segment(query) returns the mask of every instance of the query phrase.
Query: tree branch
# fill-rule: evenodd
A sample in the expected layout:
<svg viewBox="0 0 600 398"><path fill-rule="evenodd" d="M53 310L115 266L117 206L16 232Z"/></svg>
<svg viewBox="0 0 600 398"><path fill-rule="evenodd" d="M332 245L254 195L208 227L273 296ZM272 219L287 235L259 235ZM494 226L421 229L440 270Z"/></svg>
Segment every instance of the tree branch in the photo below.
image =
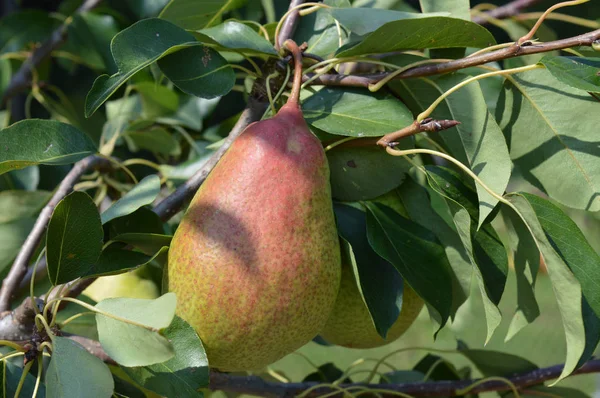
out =
<svg viewBox="0 0 600 398"><path fill-rule="evenodd" d="M513 1L489 11L481 15L474 16L472 19L473 22L483 25L489 23L489 18L502 19L517 15L523 10L536 4L542 0L513 0Z"/></svg>
<svg viewBox="0 0 600 398"><path fill-rule="evenodd" d="M0 290L0 312L9 310L12 297L17 290L21 282L27 273L27 269L33 255L46 229L47 225L56 206L67 194L71 192L75 184L83 174L92 169L110 167L110 162L106 159L93 155L83 159L76 163L60 184L52 197L40 213L32 229L20 250L7 276L3 281Z"/></svg>
<svg viewBox="0 0 600 398"><path fill-rule="evenodd" d="M64 44L67 36L68 24L62 24L58 29L53 32L49 39L32 52L32 53L23 63L20 68L13 76L8 86L1 97L3 105L10 98L30 85L32 76L32 71L38 67L52 52ZM86 0L75 12L80 13L88 11L98 6L101 0Z"/></svg>
<svg viewBox="0 0 600 398"><path fill-rule="evenodd" d="M157 205L154 210L164 222L169 219L179 212L185 203L192 197L233 142L244 130L250 123L260 120L268 104L251 97L250 98L248 104L223 144L193 176Z"/></svg>
<svg viewBox="0 0 600 398"><path fill-rule="evenodd" d="M279 36L276 40L276 48L279 50L285 41L292 38L295 29L298 23L299 16L299 12L298 10L291 13L283 24L279 34ZM288 10L289 10L303 3L305 0L291 0Z"/></svg>
<svg viewBox="0 0 600 398"><path fill-rule="evenodd" d="M424 65L409 69L402 73L394 77L394 79L402 79L423 77L451 72L466 68L526 55L541 53L568 48L582 46L592 46L594 42L600 40L600 29L588 33L573 37L539 44L533 43L529 45L520 45L515 44L507 48L491 52L442 63ZM368 75L333 75L331 74L323 75L311 82L311 85L344 86L351 87L365 87L378 82L390 74L388 72ZM305 76L304 81L308 80L311 76Z"/></svg>

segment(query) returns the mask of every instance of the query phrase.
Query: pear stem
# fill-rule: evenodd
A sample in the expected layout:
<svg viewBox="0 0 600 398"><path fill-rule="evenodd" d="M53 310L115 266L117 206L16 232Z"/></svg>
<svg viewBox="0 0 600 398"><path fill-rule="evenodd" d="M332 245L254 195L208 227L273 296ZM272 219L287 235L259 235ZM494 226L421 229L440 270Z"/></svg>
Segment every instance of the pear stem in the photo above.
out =
<svg viewBox="0 0 600 398"><path fill-rule="evenodd" d="M302 82L302 52L297 44L292 40L288 39L283 43L284 47L291 52L294 62L294 75L292 89L291 94L288 100L288 104L293 104L299 106L299 101L300 93Z"/></svg>

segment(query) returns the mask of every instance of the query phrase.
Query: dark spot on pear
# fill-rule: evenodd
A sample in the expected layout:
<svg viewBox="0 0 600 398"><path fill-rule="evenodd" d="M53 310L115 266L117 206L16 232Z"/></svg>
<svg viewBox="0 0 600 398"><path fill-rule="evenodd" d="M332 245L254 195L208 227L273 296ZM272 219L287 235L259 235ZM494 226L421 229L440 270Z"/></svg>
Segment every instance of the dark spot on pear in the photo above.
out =
<svg viewBox="0 0 600 398"><path fill-rule="evenodd" d="M355 160L351 160L347 162L347 166L353 168L357 168L357 164L353 161Z"/></svg>

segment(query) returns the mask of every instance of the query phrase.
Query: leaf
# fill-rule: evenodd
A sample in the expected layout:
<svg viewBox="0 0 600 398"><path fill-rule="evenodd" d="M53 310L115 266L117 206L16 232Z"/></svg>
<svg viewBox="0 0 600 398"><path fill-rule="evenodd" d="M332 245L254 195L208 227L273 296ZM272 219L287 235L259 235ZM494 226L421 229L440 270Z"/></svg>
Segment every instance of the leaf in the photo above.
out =
<svg viewBox="0 0 600 398"><path fill-rule="evenodd" d="M425 378L425 374L421 372L412 370L399 370L395 371L381 375L380 384L400 384L407 383L422 382Z"/></svg>
<svg viewBox="0 0 600 398"><path fill-rule="evenodd" d="M577 89L592 92L600 92L600 59L596 58L573 57L551 56L546 56L539 62L543 64L554 77L563 83Z"/></svg>
<svg viewBox="0 0 600 398"><path fill-rule="evenodd" d="M143 233L124 233L126 234L121 234L112 239L115 241L122 242L130 244L139 249L146 254L152 255L162 248L164 246L169 246L172 238L172 236L159 234Z"/></svg>
<svg viewBox="0 0 600 398"><path fill-rule="evenodd" d="M190 46L200 45L191 34L167 21L153 18L139 21L120 32L114 37L111 43L111 52L118 69L117 73L111 76L101 75L95 81L86 98L85 111L85 116L89 117L123 84L137 72L166 55ZM131 51L132 47L137 51Z"/></svg>
<svg viewBox="0 0 600 398"><path fill-rule="evenodd" d="M86 193L75 191L60 201L54 210L48 226L46 241L46 254L48 273L51 282L54 286L74 280L83 275L98 259L102 251L103 239L103 232L97 208L92 199Z"/></svg>
<svg viewBox="0 0 600 398"><path fill-rule="evenodd" d="M216 26L194 32L194 36L201 42L218 45L220 50L232 50L239 51L243 53L277 56L277 52L274 48L272 44L250 27L242 23L230 20Z"/></svg>
<svg viewBox="0 0 600 398"><path fill-rule="evenodd" d="M21 378L23 372L23 368L15 365L9 361L1 361L0 367L3 371L2 377L3 387L0 391L3 392L2 398L14 397L16 394L16 390ZM25 377L25 382L21 390L20 397L33 397L35 382L36 384L36 378L32 373L28 373ZM41 382L36 395L38 398L46 397L45 385Z"/></svg>
<svg viewBox="0 0 600 398"><path fill-rule="evenodd" d="M357 44L351 47L347 46L343 47L337 52L336 57L348 57L361 55L392 52L397 50L428 49L458 47L469 47L482 48L495 44L494 38L486 29L475 23L447 17L428 17L430 18L410 19L388 22L367 36Z"/></svg>
<svg viewBox="0 0 600 398"><path fill-rule="evenodd" d="M484 377L499 376L508 377L520 373L527 373L538 369L538 366L526 359L512 354L497 351L478 349L461 349L460 352L472 362L475 364Z"/></svg>
<svg viewBox="0 0 600 398"><path fill-rule="evenodd" d="M325 87L305 100L302 105L302 111L307 122L311 125L328 133L337 135L357 137L380 136L400 129L412 123L413 119L412 115L405 105L389 94L371 93L364 89L344 89Z"/></svg>
<svg viewBox="0 0 600 398"><path fill-rule="evenodd" d="M458 174L450 170L437 166L426 166L428 182L434 191L446 198L446 203L452 215L455 228L466 250L467 255L473 267L483 301L486 316L487 330L486 344L491 338L493 333L500 323L501 319L501 314L498 308L506 283L508 271L508 260L506 251L491 224L485 224L477 230L475 222L479 219L476 195L475 191L461 180Z"/></svg>
<svg viewBox="0 0 600 398"><path fill-rule="evenodd" d="M164 232L163 224L158 215L148 208L143 207L126 216L114 219L108 222L105 226L105 230L107 230L111 238L126 233L144 233L163 234Z"/></svg>
<svg viewBox="0 0 600 398"><path fill-rule="evenodd" d="M478 83L474 82L452 94L441 104L435 110L431 116L437 119L452 119L462 122L457 127L440 132L437 136L444 143L454 157L466 165L493 191L499 194L503 194L507 186L511 173L511 163L505 140L502 131L488 110L485 98ZM394 87L398 87L407 95L416 102L420 112L431 105L440 95L466 79L461 73L436 79L416 79L394 83ZM479 229L499 201L488 193L484 188L477 184L476 188L479 199L479 217L477 221Z"/></svg>
<svg viewBox="0 0 600 398"><path fill-rule="evenodd" d="M4 212L0 214L0 224L16 221L22 218L31 217L37 214L42 208L46 202L50 199L51 193L46 191L31 191L10 190L0 192L0 208Z"/></svg>
<svg viewBox="0 0 600 398"><path fill-rule="evenodd" d="M123 298L106 299L97 304L96 308L103 312L120 317L144 326L139 326L128 323L97 313L96 320L98 327L99 340L108 355L121 365L130 367L151 365L167 361L174 356L174 348L165 337L156 332L169 326L175 314L176 300L175 294L168 293L154 300Z"/></svg>
<svg viewBox="0 0 600 398"><path fill-rule="evenodd" d="M114 243L104 249L98 261L86 272L85 277L94 277L120 274L140 267L149 263L157 257L166 255L168 251L168 247L163 247L152 256L147 255L142 253L130 250L124 249L124 245Z"/></svg>
<svg viewBox="0 0 600 398"><path fill-rule="evenodd" d="M137 83L132 87L140 94L144 111L144 116L147 118L154 118L174 113L178 110L179 104L179 98L175 92L171 88L148 81Z"/></svg>
<svg viewBox="0 0 600 398"><path fill-rule="evenodd" d="M359 291L368 309L375 328L381 337L385 339L390 328L396 321L400 315L402 306L403 284L403 279L394 266L382 258L371 248L367 236L366 214L362 211L350 206L339 204L334 205L338 233L346 243L346 250L342 249L348 263L343 265L351 267L356 279Z"/></svg>
<svg viewBox="0 0 600 398"><path fill-rule="evenodd" d="M460 380L461 378L458 372L452 363L436 355L428 354L414 366L413 370L424 374L428 374L429 376L428 380Z"/></svg>
<svg viewBox="0 0 600 398"><path fill-rule="evenodd" d="M189 30L195 30L200 29L218 24L221 20L223 14L236 8L244 3L239 0L212 0L208 1L186 0L171 0L160 13L159 17L178 25L183 28Z"/></svg>
<svg viewBox="0 0 600 398"><path fill-rule="evenodd" d="M450 314L452 302L452 283L449 270L449 265L443 248L431 232L418 224L403 217L386 206L371 202L366 202L367 214L367 234L370 245L377 253L396 267L404 279L416 293L438 312L440 328L445 324Z"/></svg>
<svg viewBox="0 0 600 398"><path fill-rule="evenodd" d="M328 9L319 9L318 11L302 17L299 21L297 29L295 30L293 38L298 43L308 43L307 52L327 58L334 53L340 46L340 40L344 41L347 37L347 34L343 28L339 31L334 19ZM329 6L336 7L351 7L350 0L325 0L323 3Z"/></svg>
<svg viewBox="0 0 600 398"><path fill-rule="evenodd" d="M0 272L10 265L17 255L36 221L34 218L22 218L11 222L0 224Z"/></svg>
<svg viewBox="0 0 600 398"><path fill-rule="evenodd" d="M181 153L181 148L176 138L163 127L153 125L149 128L131 129L125 133L124 137L129 139L131 152L136 152L142 149L148 150L160 154L176 156Z"/></svg>
<svg viewBox="0 0 600 398"><path fill-rule="evenodd" d="M594 211L600 210L600 155L597 128L600 123L600 114L597 101L590 96L557 80L546 70L536 70L512 76L511 81L506 83L499 99L496 116L504 132L516 173L557 201L569 207Z"/></svg>
<svg viewBox="0 0 600 398"><path fill-rule="evenodd" d="M41 164L52 165L64 165L74 163L96 152L96 147L87 135L71 125L51 120L27 119L0 130L0 174L12 170L21 169L31 165Z"/></svg>
<svg viewBox="0 0 600 398"><path fill-rule="evenodd" d="M56 315L56 321L60 326L62 331L66 333L70 333L86 337L98 341L97 327L95 317L90 314L88 309L83 307L76 303L70 302L66 302L64 307ZM77 299L93 306L97 303L85 294L81 294ZM64 321L77 314L81 314L83 313L88 313L84 316L80 316L70 321L66 325L62 325Z"/></svg>
<svg viewBox="0 0 600 398"><path fill-rule="evenodd" d="M74 341L64 337L55 336L52 341L52 354L45 378L46 392L46 397L51 398L76 397L103 398L111 397L114 389L114 383L110 370L102 361L90 353L83 347Z"/></svg>
<svg viewBox="0 0 600 398"><path fill-rule="evenodd" d="M116 218L128 215L134 212L143 206L151 204L155 200L159 193L160 189L160 178L156 175L149 175L143 179L122 197L102 213L101 217L102 225Z"/></svg>
<svg viewBox="0 0 600 398"><path fill-rule="evenodd" d="M538 398L541 396L557 397L580 398L592 398L589 394L574 388L564 387L559 387L553 386L551 387L542 385L540 386L536 386L528 387L524 390L519 393L519 398ZM502 398L516 398L514 394L510 391Z"/></svg>
<svg viewBox="0 0 600 398"><path fill-rule="evenodd" d="M166 397L175 397L179 396L192 397L202 397L202 393L196 390L208 386L209 374L208 361L202 343L193 328L182 319L176 316L170 326L162 333L173 345L175 356L166 362L144 367L122 368L131 378L144 387Z"/></svg>
<svg viewBox="0 0 600 398"><path fill-rule="evenodd" d="M318 367L317 371L309 374L301 381L305 382L332 383L344 376L344 372L341 370L331 362L328 362ZM350 379L346 377L343 381L345 383L351 382Z"/></svg>
<svg viewBox="0 0 600 398"><path fill-rule="evenodd" d="M410 19L429 18L435 16L448 16L448 13L423 14L422 13L398 11L378 8L333 8L326 10L346 28L355 34L363 36L376 30L386 23Z"/></svg>
<svg viewBox="0 0 600 398"><path fill-rule="evenodd" d="M427 13L443 11L449 12L451 17L458 18L469 21L471 20L470 8L470 4L469 0L419 0L423 12Z"/></svg>
<svg viewBox="0 0 600 398"><path fill-rule="evenodd" d="M337 199L344 201L353 201L371 199L384 194L400 185L406 179L406 173L411 167L407 160L402 157L389 156L386 152L375 146L345 146L341 145L326 152L329 164L332 196ZM412 144L411 140L402 142Z"/></svg>
<svg viewBox="0 0 600 398"><path fill-rule="evenodd" d="M537 217L533 208L526 197L520 194L512 194L507 198L516 207L528 226L544 259L560 311L566 339L566 361L562 372L556 383L569 375L576 367L586 348L586 333L582 311L582 293L581 286L574 274L568 268L561 257L556 251L547 236Z"/></svg>
<svg viewBox="0 0 600 398"><path fill-rule="evenodd" d="M0 175L0 191L5 190L20 190L33 191L38 188L40 178L39 167L34 165L8 172Z"/></svg>
<svg viewBox="0 0 600 398"><path fill-rule="evenodd" d="M206 46L196 46L183 49L175 53L158 60L158 65L163 73L180 89L184 92L199 97L207 99L218 97L227 94L233 87L235 83L235 73L225 58L224 58L216 51Z"/></svg>
<svg viewBox="0 0 600 398"><path fill-rule="evenodd" d="M24 11L14 12L4 16L0 21L0 54L5 54L20 51L26 46L32 43L40 43L46 40L58 24L57 20L51 17L48 13L38 10L22 10Z"/></svg>

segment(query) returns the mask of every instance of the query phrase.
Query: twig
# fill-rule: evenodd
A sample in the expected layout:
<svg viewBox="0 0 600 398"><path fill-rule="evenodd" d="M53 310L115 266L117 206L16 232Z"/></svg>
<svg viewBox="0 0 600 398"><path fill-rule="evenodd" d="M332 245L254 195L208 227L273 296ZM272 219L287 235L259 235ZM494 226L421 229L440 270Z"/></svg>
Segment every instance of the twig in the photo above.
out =
<svg viewBox="0 0 600 398"><path fill-rule="evenodd" d="M423 132L437 132L454 127L460 124L460 122L453 120L435 120L431 118L427 118L420 122L416 121L410 125L402 129L392 133L387 134L377 141L377 144L383 147L390 146L400 139Z"/></svg>
<svg viewBox="0 0 600 398"><path fill-rule="evenodd" d="M278 37L275 38L275 45L277 50L279 50L285 41L292 38L293 34L298 22L299 16L299 10L291 13L283 24ZM291 0L290 4L288 9L291 9L303 3L305 0Z"/></svg>
<svg viewBox="0 0 600 398"><path fill-rule="evenodd" d="M8 86L2 96L2 103L4 103L13 96L30 85L32 76L32 71L38 67L52 52L61 46L66 40L68 28L68 24L62 24L59 28L52 33L49 39L37 48L23 63L20 68L13 76ZM86 0L75 12L80 13L88 11L98 6L101 0Z"/></svg>
<svg viewBox="0 0 600 398"><path fill-rule="evenodd" d="M518 14L523 10L536 4L542 0L514 0L502 6L496 8L487 12L483 15L478 15L473 17L472 20L473 22L484 25L489 22L489 18L502 19L514 16Z"/></svg>
<svg viewBox="0 0 600 398"><path fill-rule="evenodd" d="M32 300L27 296L20 305L12 311L6 311L0 314L0 340L7 340L17 342L26 342L31 338L34 327L34 321L35 313Z"/></svg>
<svg viewBox="0 0 600 398"><path fill-rule="evenodd" d="M97 168L111 167L110 162L106 159L93 155L83 159L76 163L60 184L52 197L40 213L32 229L20 250L7 276L3 281L0 291L0 312L8 310L12 298L26 274L29 263L45 231L47 225L56 206L73 188L75 184L83 174L92 169Z"/></svg>
<svg viewBox="0 0 600 398"><path fill-rule="evenodd" d="M248 104L223 144L193 176L157 205L154 210L160 217L164 221L168 220L178 212L183 207L184 203L192 197L233 142L244 130L251 123L259 120L266 109L267 104L250 97Z"/></svg>
<svg viewBox="0 0 600 398"><path fill-rule="evenodd" d="M596 40L600 40L600 29L588 33L573 37L544 43L532 43L529 45L513 45L504 49L464 58L443 63L431 64L416 67L408 70L394 77L394 79L403 79L421 77L447 73L470 67L481 65L488 63L526 55L548 52L572 47L585 46L592 46ZM377 73L379 74L363 75L359 76L351 75L321 75L309 84L313 85L341 86L354 87L367 87L371 84L374 84L386 77L389 73ZM312 76L305 76L303 81L307 81Z"/></svg>

